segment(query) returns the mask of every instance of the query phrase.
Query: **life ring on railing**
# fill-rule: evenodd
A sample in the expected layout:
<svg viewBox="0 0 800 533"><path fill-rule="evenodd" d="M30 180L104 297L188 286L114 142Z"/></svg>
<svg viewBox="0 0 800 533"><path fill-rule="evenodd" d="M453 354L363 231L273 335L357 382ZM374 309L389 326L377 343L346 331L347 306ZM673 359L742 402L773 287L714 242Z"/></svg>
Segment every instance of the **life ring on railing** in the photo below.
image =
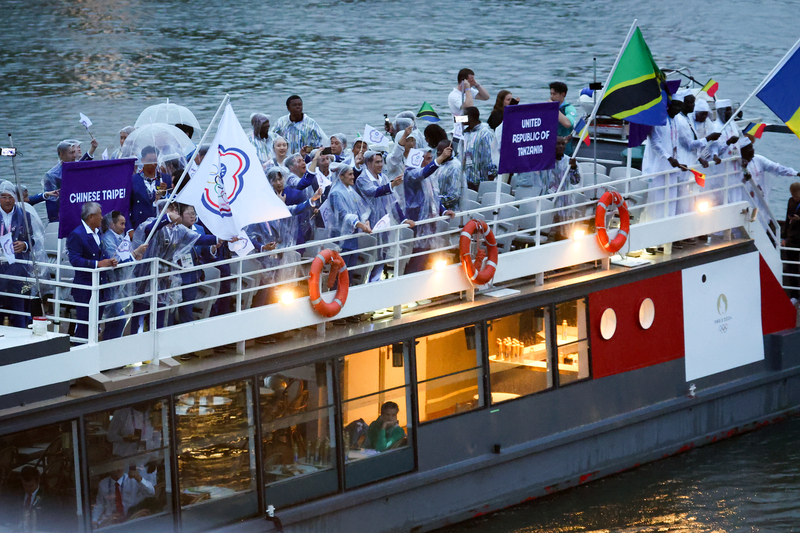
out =
<svg viewBox="0 0 800 533"><path fill-rule="evenodd" d="M335 250L325 249L317 254L311 264L309 278L309 293L311 304L315 311L322 316L329 318L338 314L346 302L349 290L349 278L346 265L342 257ZM338 279L338 287L334 298L331 302L327 302L322 298L320 276L324 266L331 262L331 269L328 279L327 287L331 290Z"/></svg>
<svg viewBox="0 0 800 533"><path fill-rule="evenodd" d="M493 279L496 269L498 261L498 250L495 238L491 230L484 221L472 219L464 227L460 236L460 251L461 261L467 276L472 284L478 286L486 284ZM484 267L478 272L477 265L483 262L482 253L478 253L474 262L471 256L471 244L472 236L477 231L481 231L484 235L488 251L488 259Z"/></svg>
<svg viewBox="0 0 800 533"><path fill-rule="evenodd" d="M622 195L614 191L606 191L600 199L597 206L595 221L598 242L602 248L612 255L617 252L624 246L630 231L630 217L626 202ZM605 219L607 211L611 207L617 207L620 218L620 228L616 237L610 242L605 225L606 221Z"/></svg>

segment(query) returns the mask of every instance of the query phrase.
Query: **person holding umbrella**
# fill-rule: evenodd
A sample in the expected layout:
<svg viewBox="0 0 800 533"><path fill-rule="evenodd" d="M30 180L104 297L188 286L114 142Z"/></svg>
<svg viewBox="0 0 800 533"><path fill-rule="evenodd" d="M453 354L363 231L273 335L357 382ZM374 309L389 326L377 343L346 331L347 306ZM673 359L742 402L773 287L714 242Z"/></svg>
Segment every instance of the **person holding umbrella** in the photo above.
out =
<svg viewBox="0 0 800 533"><path fill-rule="evenodd" d="M145 146L141 152L140 159L143 169L133 176L131 197L130 220L131 228L136 229L145 219L156 216L155 203L166 195L168 190L172 188L172 177L159 171L158 159L159 155L157 148L150 146Z"/></svg>

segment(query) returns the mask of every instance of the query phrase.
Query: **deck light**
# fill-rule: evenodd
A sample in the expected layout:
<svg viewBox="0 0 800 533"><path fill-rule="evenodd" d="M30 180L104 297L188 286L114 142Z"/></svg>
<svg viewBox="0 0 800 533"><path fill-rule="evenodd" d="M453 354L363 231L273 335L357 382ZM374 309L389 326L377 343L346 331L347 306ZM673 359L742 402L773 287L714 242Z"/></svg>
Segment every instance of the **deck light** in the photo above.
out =
<svg viewBox="0 0 800 533"><path fill-rule="evenodd" d="M286 289L280 293L279 299L282 304L287 305L291 303L294 300L295 296L291 289Z"/></svg>
<svg viewBox="0 0 800 533"><path fill-rule="evenodd" d="M708 201L703 201L698 203L698 211L701 212L705 212L709 209L709 205Z"/></svg>
<svg viewBox="0 0 800 533"><path fill-rule="evenodd" d="M440 271L444 269L448 264L447 260L443 259L441 259L434 262L434 270L436 271Z"/></svg>
<svg viewBox="0 0 800 533"><path fill-rule="evenodd" d="M578 228L573 231L572 236L572 240L576 241L582 238L586 235L586 230L582 228Z"/></svg>

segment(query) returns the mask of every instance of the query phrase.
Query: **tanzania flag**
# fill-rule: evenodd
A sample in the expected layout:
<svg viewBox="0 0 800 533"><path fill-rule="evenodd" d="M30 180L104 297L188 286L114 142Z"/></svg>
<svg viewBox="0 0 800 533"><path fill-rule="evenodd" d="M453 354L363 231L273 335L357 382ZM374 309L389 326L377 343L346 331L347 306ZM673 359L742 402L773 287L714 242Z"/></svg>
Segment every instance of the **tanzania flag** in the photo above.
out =
<svg viewBox="0 0 800 533"><path fill-rule="evenodd" d="M424 101L417 115L417 117L430 122L438 122L440 119L438 115L430 104Z"/></svg>
<svg viewBox="0 0 800 533"><path fill-rule="evenodd" d="M756 138L760 139L764 131L766 124L762 123L749 123L744 131L747 134L751 135Z"/></svg>
<svg viewBox="0 0 800 533"><path fill-rule="evenodd" d="M800 41L798 41L764 86L757 94L758 98L778 116L800 138L800 93L797 89L800 85L800 53L798 49Z"/></svg>
<svg viewBox="0 0 800 533"><path fill-rule="evenodd" d="M588 125L582 117L576 124L573 130L578 134L579 138L583 136L583 141L587 146L591 146L591 140L589 136Z"/></svg>
<svg viewBox="0 0 800 533"><path fill-rule="evenodd" d="M706 175L698 171L693 169L689 169L692 173L694 176L696 183L702 187L705 187L705 183Z"/></svg>
<svg viewBox="0 0 800 533"><path fill-rule="evenodd" d="M650 125L665 125L667 119L665 99L661 84L664 80L664 75L655 63L639 28L637 27L621 56L604 94L597 113L634 123Z"/></svg>
<svg viewBox="0 0 800 533"><path fill-rule="evenodd" d="M705 91L710 97L714 97L714 96L718 89L719 85L715 80L711 79L703 86L702 91Z"/></svg>

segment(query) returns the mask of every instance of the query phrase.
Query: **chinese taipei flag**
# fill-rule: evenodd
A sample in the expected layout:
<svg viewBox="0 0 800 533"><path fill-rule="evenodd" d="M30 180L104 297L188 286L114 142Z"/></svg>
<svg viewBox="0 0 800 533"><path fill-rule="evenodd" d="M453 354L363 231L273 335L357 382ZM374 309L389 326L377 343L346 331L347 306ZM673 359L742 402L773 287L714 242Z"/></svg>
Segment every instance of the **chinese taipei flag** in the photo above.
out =
<svg viewBox="0 0 800 533"><path fill-rule="evenodd" d="M239 235L241 229L251 224L284 218L291 216L283 201L277 196L266 178L254 146L250 143L230 104L228 104L221 119L217 132L205 157L194 174L175 199L179 202L194 206L199 218L213 234L222 239L229 239Z"/></svg>

